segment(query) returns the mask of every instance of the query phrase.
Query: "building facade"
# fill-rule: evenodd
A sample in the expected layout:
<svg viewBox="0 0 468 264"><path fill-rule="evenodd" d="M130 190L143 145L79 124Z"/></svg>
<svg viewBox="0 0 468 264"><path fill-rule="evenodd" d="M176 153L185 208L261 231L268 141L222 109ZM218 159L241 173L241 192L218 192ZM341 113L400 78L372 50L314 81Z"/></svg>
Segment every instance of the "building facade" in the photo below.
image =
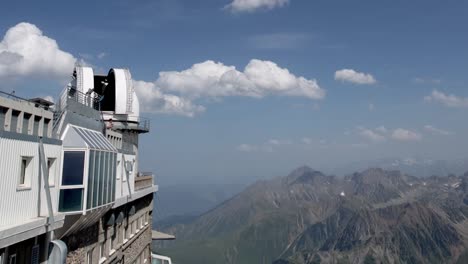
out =
<svg viewBox="0 0 468 264"><path fill-rule="evenodd" d="M149 132L149 121L140 118L138 98L133 88L130 72L124 69L111 69L107 75L95 75L90 67L76 67L71 82L60 95L53 109L49 102L39 99L27 100L0 93L0 176L2 180L0 189L0 264L31 263L150 263L151 254L153 194L159 187L154 184L152 174L138 171L138 161L139 135Z"/></svg>

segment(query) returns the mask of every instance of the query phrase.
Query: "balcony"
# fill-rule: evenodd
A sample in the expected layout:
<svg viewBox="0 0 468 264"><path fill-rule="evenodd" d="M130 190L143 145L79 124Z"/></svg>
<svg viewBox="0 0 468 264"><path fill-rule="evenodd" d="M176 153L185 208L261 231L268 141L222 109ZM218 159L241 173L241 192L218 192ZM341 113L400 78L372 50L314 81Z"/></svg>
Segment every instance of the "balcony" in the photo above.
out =
<svg viewBox="0 0 468 264"><path fill-rule="evenodd" d="M103 116L106 127L116 130L130 130L135 131L139 133L148 133L150 130L150 120L146 118L137 116L122 115L110 114L107 112L103 112L104 116Z"/></svg>
<svg viewBox="0 0 468 264"><path fill-rule="evenodd" d="M153 174L149 172L139 172L137 176L136 178L135 176L135 191L138 191L143 189L152 187L153 185Z"/></svg>

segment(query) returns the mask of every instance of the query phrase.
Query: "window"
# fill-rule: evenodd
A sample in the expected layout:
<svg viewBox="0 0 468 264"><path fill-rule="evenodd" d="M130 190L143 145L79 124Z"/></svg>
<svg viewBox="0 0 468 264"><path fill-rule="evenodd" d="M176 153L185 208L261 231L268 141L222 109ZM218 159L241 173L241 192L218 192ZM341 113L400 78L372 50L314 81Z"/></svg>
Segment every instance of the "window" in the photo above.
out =
<svg viewBox="0 0 468 264"><path fill-rule="evenodd" d="M112 251L114 247L114 241L112 237L111 236L109 243L109 255L113 253Z"/></svg>
<svg viewBox="0 0 468 264"><path fill-rule="evenodd" d="M126 227L127 238L128 240L131 236L131 224L127 226Z"/></svg>
<svg viewBox="0 0 468 264"><path fill-rule="evenodd" d="M100 245L100 262L103 262L105 259L105 247L106 241L103 241Z"/></svg>
<svg viewBox="0 0 468 264"><path fill-rule="evenodd" d="M60 189L59 210L61 212L69 212L78 211L82 210L83 194L83 188L78 188L80 189Z"/></svg>
<svg viewBox="0 0 468 264"><path fill-rule="evenodd" d="M65 151L64 154L63 170L62 181L62 185L82 185L83 183L84 162L85 152L83 151Z"/></svg>
<svg viewBox="0 0 468 264"><path fill-rule="evenodd" d="M92 259L93 260L92 256L93 254L93 249L92 249L87 252L86 261L87 264L91 264L93 263Z"/></svg>
<svg viewBox="0 0 468 264"><path fill-rule="evenodd" d="M125 243L128 237L127 235L128 229L128 227L126 226L124 226L124 229L122 233L123 237L122 243Z"/></svg>
<svg viewBox="0 0 468 264"><path fill-rule="evenodd" d="M136 232L136 220L132 222L132 234L135 234Z"/></svg>
<svg viewBox="0 0 468 264"><path fill-rule="evenodd" d="M55 184L55 169L56 159L54 158L49 158L47 161L47 165L49 176L49 186L54 186Z"/></svg>
<svg viewBox="0 0 468 264"><path fill-rule="evenodd" d="M30 157L21 157L20 172L19 179L19 183L18 181L19 187L25 188L23 187L29 187L31 179L32 169L31 164L32 158Z"/></svg>
<svg viewBox="0 0 468 264"><path fill-rule="evenodd" d="M16 264L16 258L17 260L16 255L17 254L12 254L11 256L10 254L9 261L8 263L11 264Z"/></svg>
<svg viewBox="0 0 468 264"><path fill-rule="evenodd" d="M114 232L112 236L110 237L109 246L109 255L113 254L115 252L114 248L115 250L116 242L117 242L116 239L117 235L116 228L114 228Z"/></svg>

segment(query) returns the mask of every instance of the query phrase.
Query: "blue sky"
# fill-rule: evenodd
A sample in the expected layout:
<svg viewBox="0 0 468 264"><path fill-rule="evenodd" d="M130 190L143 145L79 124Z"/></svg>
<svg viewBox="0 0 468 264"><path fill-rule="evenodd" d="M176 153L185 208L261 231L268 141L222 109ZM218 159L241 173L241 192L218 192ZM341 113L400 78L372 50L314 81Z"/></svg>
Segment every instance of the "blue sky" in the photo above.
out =
<svg viewBox="0 0 468 264"><path fill-rule="evenodd" d="M468 1L431 1L243 0L194 1L190 0L152 0L82 1L73 5L63 2L11 1L2 4L0 12L0 36L14 29L19 32L19 23L28 21L27 32L56 41L57 47L46 41L40 46L30 38L23 37L3 39L0 45L0 89L4 91L14 90L21 96L56 96L67 82L70 62L81 61L103 72L112 67L125 67L130 69L146 111L142 115L152 118L152 133L142 136L141 169L154 171L163 185L184 182L250 182L259 178L283 175L295 167L305 164L320 169L333 168L350 162L389 157L419 157L448 160L468 157L468 123L466 118L468 109ZM60 58L60 63L50 59L39 64L41 56L48 58ZM29 49L17 50L18 45Z"/></svg>

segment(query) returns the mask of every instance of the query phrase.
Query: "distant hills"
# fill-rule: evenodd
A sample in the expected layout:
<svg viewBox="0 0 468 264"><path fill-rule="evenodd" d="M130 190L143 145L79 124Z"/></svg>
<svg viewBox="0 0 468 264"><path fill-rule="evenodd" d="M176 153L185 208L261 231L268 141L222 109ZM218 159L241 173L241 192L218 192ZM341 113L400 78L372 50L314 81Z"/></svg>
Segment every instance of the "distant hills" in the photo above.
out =
<svg viewBox="0 0 468 264"><path fill-rule="evenodd" d="M468 263L468 175L421 178L413 177L395 170L370 169L340 178L326 175L307 167L300 167L287 176L255 183L237 195L198 217L167 227L164 231L175 234L178 240L157 250L172 257L176 264L192 263L273 263L277 264L340 263Z"/></svg>
<svg viewBox="0 0 468 264"><path fill-rule="evenodd" d="M404 173L419 177L429 177L434 175L441 176L446 176L450 174L454 174L458 175L462 174L468 170L468 159L442 160L424 158L409 157L405 158L385 158L367 161L354 162L335 168L326 170L334 174L341 175L346 175L347 173L364 170L368 168L382 168L388 170L398 170Z"/></svg>

